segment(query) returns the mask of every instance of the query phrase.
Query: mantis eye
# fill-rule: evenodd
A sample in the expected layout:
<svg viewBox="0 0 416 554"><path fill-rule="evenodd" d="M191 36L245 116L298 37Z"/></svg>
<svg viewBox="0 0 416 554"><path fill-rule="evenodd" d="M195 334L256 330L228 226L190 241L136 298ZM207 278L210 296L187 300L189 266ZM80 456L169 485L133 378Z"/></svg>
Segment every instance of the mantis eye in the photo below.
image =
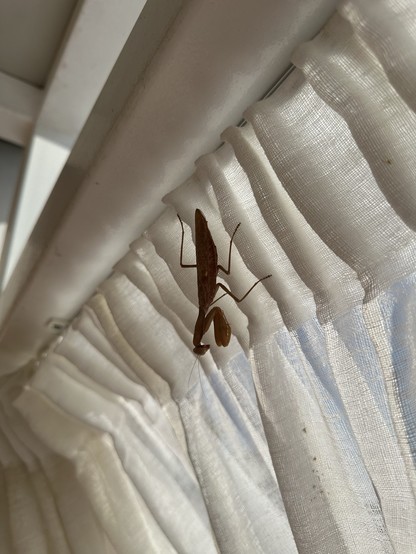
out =
<svg viewBox="0 0 416 554"><path fill-rule="evenodd" d="M228 346L230 341L231 333L231 329L223 311L218 308L214 316L214 331L215 339L217 346Z"/></svg>

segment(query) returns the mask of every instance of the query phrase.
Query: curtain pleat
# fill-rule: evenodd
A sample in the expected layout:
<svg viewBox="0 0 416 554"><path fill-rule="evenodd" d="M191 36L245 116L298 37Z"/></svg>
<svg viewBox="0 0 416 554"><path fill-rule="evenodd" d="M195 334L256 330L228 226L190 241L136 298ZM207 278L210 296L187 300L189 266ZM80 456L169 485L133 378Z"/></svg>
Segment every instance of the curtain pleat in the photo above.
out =
<svg viewBox="0 0 416 554"><path fill-rule="evenodd" d="M0 552L37 553L265 553L310 554L375 553L414 554L416 542L416 331L415 316L416 294L416 168L414 150L416 139L416 4L410 0L352 0L343 3L319 35L296 49L291 58L296 68L273 95L246 110L244 127L224 129L221 148L198 159L194 175L164 198L166 210L130 248L70 326L38 361L0 382ZM230 242L234 232L230 274L219 272L218 279L239 299L259 280L268 275L241 303L227 295L215 304L223 309L233 332L228 347L216 347L212 327L203 337L210 350L199 358L192 352L194 327L198 312L196 269L180 266L181 227L177 213L184 224L183 263L195 264L195 208L203 211L218 252L218 263L227 268Z"/></svg>

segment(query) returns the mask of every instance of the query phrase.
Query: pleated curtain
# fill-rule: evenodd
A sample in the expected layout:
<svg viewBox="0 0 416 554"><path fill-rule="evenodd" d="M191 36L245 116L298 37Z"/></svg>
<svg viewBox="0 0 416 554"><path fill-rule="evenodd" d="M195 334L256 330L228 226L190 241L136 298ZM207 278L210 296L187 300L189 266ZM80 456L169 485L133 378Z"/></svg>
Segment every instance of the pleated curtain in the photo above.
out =
<svg viewBox="0 0 416 554"><path fill-rule="evenodd" d="M197 160L195 174L165 198L166 210L130 248L69 327L36 363L0 380L0 553L5 554L269 553L273 554L416 553L416 231L416 3L412 0L353 0L343 3L319 35L296 49L291 59L296 68L273 95L246 110L244 126L225 129L221 148ZM181 228L177 213L185 224L183 263L195 264L195 208L203 211L218 251L219 263L226 267L230 240L236 226L230 275L219 272L218 278L239 298L260 278L270 274L239 304L227 295L216 304L223 309L233 332L229 346L216 347L212 328L203 339L212 348L198 359L193 352L192 336L198 311L196 269L180 267Z"/></svg>

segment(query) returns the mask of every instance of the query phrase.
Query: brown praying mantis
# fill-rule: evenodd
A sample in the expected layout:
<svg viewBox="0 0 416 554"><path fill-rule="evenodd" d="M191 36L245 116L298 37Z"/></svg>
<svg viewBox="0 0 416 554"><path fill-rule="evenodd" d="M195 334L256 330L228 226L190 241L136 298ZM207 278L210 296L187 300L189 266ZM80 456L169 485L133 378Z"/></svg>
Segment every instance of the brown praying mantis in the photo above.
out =
<svg viewBox="0 0 416 554"><path fill-rule="evenodd" d="M228 261L228 270L218 263L217 250L208 226L207 221L201 210L195 209L195 234L196 264L183 264L184 227L182 220L178 214L182 230L182 236L180 252L180 265L184 268L197 268L197 277L199 312L195 325L193 338L194 352L198 355L204 355L210 348L210 344L202 344L203 335L207 332L212 322L214 323L214 335L217 346L228 346L231 336L231 329L223 311L220 307L214 307L209 311L210 306L227 294L238 303L244 300L257 284L272 276L268 275L255 282L247 292L241 298L237 298L234 294L221 283L217 283L217 277L219 269L229 276L231 269L231 252L234 237L241 223L236 226L230 241ZM214 301L214 299L220 287L225 293Z"/></svg>

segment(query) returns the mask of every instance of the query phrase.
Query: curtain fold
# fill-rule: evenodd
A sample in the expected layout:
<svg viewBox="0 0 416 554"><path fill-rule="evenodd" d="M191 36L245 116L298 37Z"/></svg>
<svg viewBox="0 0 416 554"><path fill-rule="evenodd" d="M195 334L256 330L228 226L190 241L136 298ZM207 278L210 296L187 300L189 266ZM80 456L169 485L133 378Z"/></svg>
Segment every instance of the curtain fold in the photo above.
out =
<svg viewBox="0 0 416 554"><path fill-rule="evenodd" d="M296 68L273 95L246 110L244 127L224 129L221 148L197 160L194 175L164 198L166 210L130 248L70 326L35 364L0 380L0 552L39 553L263 553L415 553L416 538L416 323L416 234L415 94L416 88L416 3L410 0L353 0L344 2L319 35L292 53ZM195 268L180 267L181 227L176 214L184 221L183 263L195 263L195 208L203 210L217 248L219 261L226 268L231 237L239 223L233 242L230 274L217 277L240 299L257 280L269 275L239 304L226 295L219 302L233 331L229 346L217 348L211 328L203 338L212 348L198 359L192 351L198 300Z"/></svg>

